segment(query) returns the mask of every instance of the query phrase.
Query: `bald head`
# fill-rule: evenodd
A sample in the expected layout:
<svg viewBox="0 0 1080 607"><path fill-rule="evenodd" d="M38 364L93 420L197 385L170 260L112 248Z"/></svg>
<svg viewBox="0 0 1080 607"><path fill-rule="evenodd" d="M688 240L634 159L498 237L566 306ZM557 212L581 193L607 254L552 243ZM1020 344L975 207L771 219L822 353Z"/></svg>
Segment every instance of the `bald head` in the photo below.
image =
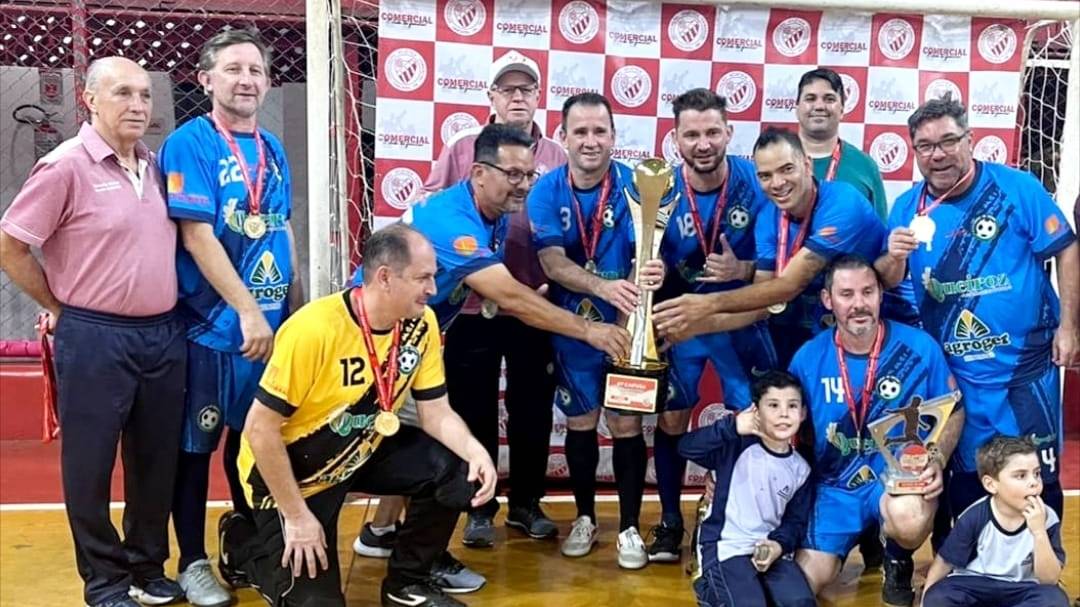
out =
<svg viewBox="0 0 1080 607"><path fill-rule="evenodd" d="M83 99L91 114L91 124L114 149L126 159L137 141L144 135L150 119L152 107L151 98L151 81L148 72L136 63L123 57L114 56L95 60L88 68Z"/></svg>

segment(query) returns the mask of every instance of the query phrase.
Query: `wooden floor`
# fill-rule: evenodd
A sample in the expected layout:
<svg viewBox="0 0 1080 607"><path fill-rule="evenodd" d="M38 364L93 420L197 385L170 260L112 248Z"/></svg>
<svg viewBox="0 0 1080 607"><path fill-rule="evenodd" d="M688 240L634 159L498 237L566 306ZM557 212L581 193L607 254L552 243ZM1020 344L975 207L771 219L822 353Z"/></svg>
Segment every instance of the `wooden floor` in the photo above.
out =
<svg viewBox="0 0 1080 607"><path fill-rule="evenodd" d="M652 565L638 572L621 571L615 563L614 543L617 520L617 504L603 501L600 507L601 543L592 554L579 560L560 557L557 542L536 542L503 527L498 518L498 543L495 549L474 550L462 547L457 534L450 547L457 556L488 577L489 584L479 592L461 597L467 604L478 607L551 607L690 605L695 604L682 566ZM81 582L76 572L68 527L62 510L0 512L0 607L81 607ZM361 523L374 512L374 506L349 505L343 511L338 548L350 606L378 606L378 585L385 571L385 561L352 556L351 543ZM862 567L857 555L852 556L838 582L828 589L821 604L834 607L879 605L879 575L860 576ZM1063 578L1071 597L1080 592L1080 497L1067 497L1064 533L1065 549L1071 558ZM573 516L572 503L560 502L546 505L547 512L566 529ZM929 549L925 546L917 555L916 586L920 586L929 562ZM239 606L260 607L266 604L251 590L239 591ZM658 512L657 502L646 502L642 521L654 521ZM222 508L211 508L207 534L213 544L215 522ZM692 502L684 502L685 515L691 520ZM120 510L113 509L114 521L119 526ZM166 568L172 576L176 564L173 559Z"/></svg>

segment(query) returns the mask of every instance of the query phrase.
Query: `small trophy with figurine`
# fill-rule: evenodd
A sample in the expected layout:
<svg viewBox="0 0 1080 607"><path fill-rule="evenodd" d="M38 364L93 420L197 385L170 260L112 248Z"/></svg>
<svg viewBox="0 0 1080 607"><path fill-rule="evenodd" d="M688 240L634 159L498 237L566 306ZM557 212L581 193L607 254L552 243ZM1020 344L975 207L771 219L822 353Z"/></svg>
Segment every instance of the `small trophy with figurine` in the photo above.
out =
<svg viewBox="0 0 1080 607"><path fill-rule="evenodd" d="M913 397L906 406L886 411L886 415L867 426L879 450L885 458L887 466L882 478L886 491L891 495L919 494L924 491L927 483L919 478L931 462L931 454L937 450L937 442L961 396L958 390L939 397L925 401L919 396Z"/></svg>

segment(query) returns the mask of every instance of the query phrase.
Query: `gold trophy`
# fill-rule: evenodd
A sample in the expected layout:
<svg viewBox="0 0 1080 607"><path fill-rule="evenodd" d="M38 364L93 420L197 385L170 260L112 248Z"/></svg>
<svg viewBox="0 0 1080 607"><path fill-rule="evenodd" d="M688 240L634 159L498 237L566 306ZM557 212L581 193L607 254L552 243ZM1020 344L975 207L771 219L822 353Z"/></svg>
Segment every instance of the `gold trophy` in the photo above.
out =
<svg viewBox="0 0 1080 607"><path fill-rule="evenodd" d="M947 421L961 397L960 391L954 391L926 402L916 395L905 407L886 411L886 415L867 426L879 450L885 458L887 466L882 478L886 491L891 495L921 494L927 484L918 478L929 464L932 454L938 450L937 442L945 427Z"/></svg>
<svg viewBox="0 0 1080 607"><path fill-rule="evenodd" d="M604 407L642 414L655 413L667 394L667 364L658 356L652 318L653 292L645 292L635 311L626 318L626 328L632 337L630 353L628 359L608 360L605 378ZM661 209L661 202L674 185L674 172L664 159L650 157L635 167L633 181L639 197L634 197L628 189L623 189L633 223L636 243L636 269L634 278L635 284L644 261L657 257L661 240L675 202L675 197Z"/></svg>

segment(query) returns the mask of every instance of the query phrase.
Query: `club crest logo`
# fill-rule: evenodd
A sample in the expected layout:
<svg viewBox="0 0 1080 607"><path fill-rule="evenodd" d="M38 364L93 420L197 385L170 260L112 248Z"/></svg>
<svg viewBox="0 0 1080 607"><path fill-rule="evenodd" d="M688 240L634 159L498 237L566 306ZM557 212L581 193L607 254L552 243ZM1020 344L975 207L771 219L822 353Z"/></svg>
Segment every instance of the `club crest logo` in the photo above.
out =
<svg viewBox="0 0 1080 607"><path fill-rule="evenodd" d="M804 53L809 47L811 40L811 26L806 20L798 17L790 17L781 22L774 31L772 37L772 42L777 51L788 57L796 57Z"/></svg>
<svg viewBox="0 0 1080 607"><path fill-rule="evenodd" d="M560 11L558 21L560 31L566 40L574 44L585 44L594 38L599 30L600 19L596 10L589 3L579 0L570 2Z"/></svg>
<svg viewBox="0 0 1080 607"><path fill-rule="evenodd" d="M462 36L470 36L475 34L483 28L486 20L486 10L482 2L478 0L449 0L444 10L444 20L451 30Z"/></svg>
<svg viewBox="0 0 1080 607"><path fill-rule="evenodd" d="M662 153L665 160L670 164L676 164L682 162L683 160L676 141L675 129L670 129L667 134L663 137L662 144Z"/></svg>
<svg viewBox="0 0 1080 607"><path fill-rule="evenodd" d="M716 87L716 93L726 99L729 113L740 113L750 108L757 96L757 86L751 76L745 72L736 70L725 73L718 81Z"/></svg>
<svg viewBox="0 0 1080 607"><path fill-rule="evenodd" d="M250 284L257 286L266 286L275 284L281 282L283 278L282 274L277 264L273 254L269 251L264 251L260 257L258 262L250 275Z"/></svg>
<svg viewBox="0 0 1080 607"><path fill-rule="evenodd" d="M986 28L980 33L977 43L977 47L980 54L987 62L994 64L1001 64L1010 60L1016 51L1017 45L1017 36L1013 29L1002 24L993 24Z"/></svg>
<svg viewBox="0 0 1080 607"><path fill-rule="evenodd" d="M390 53L386 61L385 75L393 88L403 92L411 92L420 88L427 76L428 69L425 60L416 50L409 48L400 48Z"/></svg>
<svg viewBox="0 0 1080 607"><path fill-rule="evenodd" d="M667 33L670 40L675 47L684 52L691 52L701 48L708 38L708 23L705 17L696 10L687 9L680 11L673 16L669 24Z"/></svg>
<svg viewBox="0 0 1080 607"><path fill-rule="evenodd" d="M422 187L422 182L418 174L410 168L399 167L391 170L384 176L381 187L383 198L391 207L401 210L407 209L412 198L419 193Z"/></svg>
<svg viewBox="0 0 1080 607"><path fill-rule="evenodd" d="M440 129L440 135L444 145L452 141L457 134L465 130L478 127L479 123L475 116L467 112L456 112L448 116L443 122Z"/></svg>
<svg viewBox="0 0 1080 607"><path fill-rule="evenodd" d="M1000 138L994 135L988 135L977 142L973 150L973 154L975 158L981 161L1003 164L1006 162L1008 154L1007 148L1005 142Z"/></svg>
<svg viewBox="0 0 1080 607"><path fill-rule="evenodd" d="M885 22L880 29L878 37L878 46L883 55L889 59L896 61L904 59L913 49L916 37L914 28L906 19L894 18Z"/></svg>
<svg viewBox="0 0 1080 607"><path fill-rule="evenodd" d="M953 101L962 102L961 90L957 84L948 79L940 78L934 80L928 84L924 92L924 102L936 99L942 99L948 94Z"/></svg>
<svg viewBox="0 0 1080 607"><path fill-rule="evenodd" d="M875 161L883 174L894 172L904 166L908 155L907 145L901 136L892 132L883 132L876 137L871 144L869 154Z"/></svg>
<svg viewBox="0 0 1080 607"><path fill-rule="evenodd" d="M643 68L633 65L627 65L615 71L611 83L611 88L614 98L622 105L629 108L641 106L646 102L652 90L652 81L650 76Z"/></svg>

